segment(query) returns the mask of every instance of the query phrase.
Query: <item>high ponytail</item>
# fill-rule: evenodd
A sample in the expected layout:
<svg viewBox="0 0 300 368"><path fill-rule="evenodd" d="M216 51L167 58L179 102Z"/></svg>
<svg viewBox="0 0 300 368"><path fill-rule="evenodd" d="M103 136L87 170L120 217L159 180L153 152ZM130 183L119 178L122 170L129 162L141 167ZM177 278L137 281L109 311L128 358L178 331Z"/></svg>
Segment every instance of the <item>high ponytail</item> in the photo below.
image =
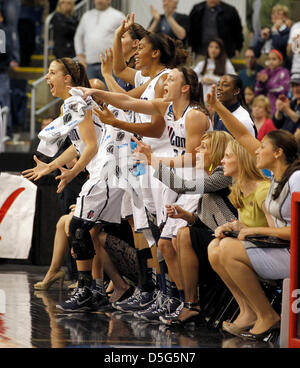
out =
<svg viewBox="0 0 300 368"><path fill-rule="evenodd" d="M182 66L187 64L187 61L190 55L189 51L185 48L183 42L180 40L176 40L175 43L175 49L174 66L172 67ZM174 40L173 41L174 43Z"/></svg>
<svg viewBox="0 0 300 368"><path fill-rule="evenodd" d="M88 78L86 72L86 68L82 65L84 64L78 63L79 69L79 86L90 88L91 88L91 86Z"/></svg>
<svg viewBox="0 0 300 368"><path fill-rule="evenodd" d="M90 83L87 76L85 67L80 63L79 63L71 58L70 58L64 57L66 58L57 59L56 61L62 65L66 74L70 75L70 76L72 80L72 86L77 87L75 86L80 86L90 88Z"/></svg>
<svg viewBox="0 0 300 368"><path fill-rule="evenodd" d="M189 85L190 87L190 105L196 107L208 116L209 116L209 113L205 105L204 99L203 86L201 82L199 82L198 77L194 70L190 68L186 68L185 66L178 66L177 68L183 75L185 83Z"/></svg>
<svg viewBox="0 0 300 368"><path fill-rule="evenodd" d="M184 65L187 61L189 55L189 51L185 49L183 44L180 40L175 41L174 39L163 33L159 33L149 32L145 37L149 43L151 43L153 50L160 50L160 62L164 65L169 68L174 68L180 65Z"/></svg>

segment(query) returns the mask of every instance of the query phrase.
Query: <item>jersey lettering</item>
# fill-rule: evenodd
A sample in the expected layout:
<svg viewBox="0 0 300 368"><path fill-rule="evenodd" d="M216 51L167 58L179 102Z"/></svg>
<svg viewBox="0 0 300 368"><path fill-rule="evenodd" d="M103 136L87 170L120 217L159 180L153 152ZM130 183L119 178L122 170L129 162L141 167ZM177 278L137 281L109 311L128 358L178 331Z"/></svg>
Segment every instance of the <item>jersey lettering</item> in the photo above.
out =
<svg viewBox="0 0 300 368"><path fill-rule="evenodd" d="M170 144L179 148L185 148L186 144L186 139L187 138L183 137L176 136L174 131L173 127L168 126L168 131L170 140Z"/></svg>

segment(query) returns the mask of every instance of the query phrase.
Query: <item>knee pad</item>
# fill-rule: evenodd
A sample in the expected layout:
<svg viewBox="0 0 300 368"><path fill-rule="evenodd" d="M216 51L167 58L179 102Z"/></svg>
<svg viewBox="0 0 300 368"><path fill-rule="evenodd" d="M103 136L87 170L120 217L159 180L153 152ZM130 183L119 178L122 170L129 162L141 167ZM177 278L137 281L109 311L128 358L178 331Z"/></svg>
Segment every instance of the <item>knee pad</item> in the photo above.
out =
<svg viewBox="0 0 300 368"><path fill-rule="evenodd" d="M93 243L89 231L94 225L94 223L82 220L73 216L72 220L71 220L69 228L71 240L71 244L72 248L77 260L88 260L93 259L95 253Z"/></svg>

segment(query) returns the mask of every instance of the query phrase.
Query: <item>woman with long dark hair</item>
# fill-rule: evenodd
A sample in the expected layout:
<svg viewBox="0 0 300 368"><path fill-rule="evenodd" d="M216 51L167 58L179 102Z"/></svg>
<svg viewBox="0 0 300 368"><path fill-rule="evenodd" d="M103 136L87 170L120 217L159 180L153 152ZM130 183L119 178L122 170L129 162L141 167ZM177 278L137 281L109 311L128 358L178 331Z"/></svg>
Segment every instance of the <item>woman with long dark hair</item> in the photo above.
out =
<svg viewBox="0 0 300 368"><path fill-rule="evenodd" d="M194 70L198 76L199 80L203 85L204 98L209 91L212 84L216 84L219 80L224 74L234 74L235 70L230 60L227 56L224 45L222 39L218 38L214 38L209 42L206 54L205 59L199 62L194 68Z"/></svg>

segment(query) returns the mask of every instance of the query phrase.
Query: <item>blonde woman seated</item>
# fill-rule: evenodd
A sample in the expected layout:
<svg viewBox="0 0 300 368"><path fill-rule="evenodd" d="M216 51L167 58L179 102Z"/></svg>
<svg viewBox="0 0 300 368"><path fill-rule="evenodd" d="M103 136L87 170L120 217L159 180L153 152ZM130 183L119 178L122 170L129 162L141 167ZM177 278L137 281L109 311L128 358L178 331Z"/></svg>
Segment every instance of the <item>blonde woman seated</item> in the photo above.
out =
<svg viewBox="0 0 300 368"><path fill-rule="evenodd" d="M188 211L176 204L166 206L168 217L176 219L179 225L181 219L187 221L189 226L180 228L177 233L176 241L177 263L172 267L178 267L178 272L181 276L184 290L184 306L178 315L160 316L160 320L166 324L183 325L192 322L202 321L199 312L207 292L211 288L217 288L220 284L224 286L209 264L207 254L207 246L214 237L213 232L216 227L238 217L237 212L228 198L230 191L229 187L232 183L232 178L224 175L221 161L228 143L234 139L225 131L210 131L203 135L200 146L196 150L200 157L196 167L204 169L204 180L198 179L198 185L203 193L199 201L197 210L193 213ZM162 164L153 175L167 185L173 190L180 194L194 191L197 184L195 180L184 180ZM198 301L198 292L201 297Z"/></svg>

